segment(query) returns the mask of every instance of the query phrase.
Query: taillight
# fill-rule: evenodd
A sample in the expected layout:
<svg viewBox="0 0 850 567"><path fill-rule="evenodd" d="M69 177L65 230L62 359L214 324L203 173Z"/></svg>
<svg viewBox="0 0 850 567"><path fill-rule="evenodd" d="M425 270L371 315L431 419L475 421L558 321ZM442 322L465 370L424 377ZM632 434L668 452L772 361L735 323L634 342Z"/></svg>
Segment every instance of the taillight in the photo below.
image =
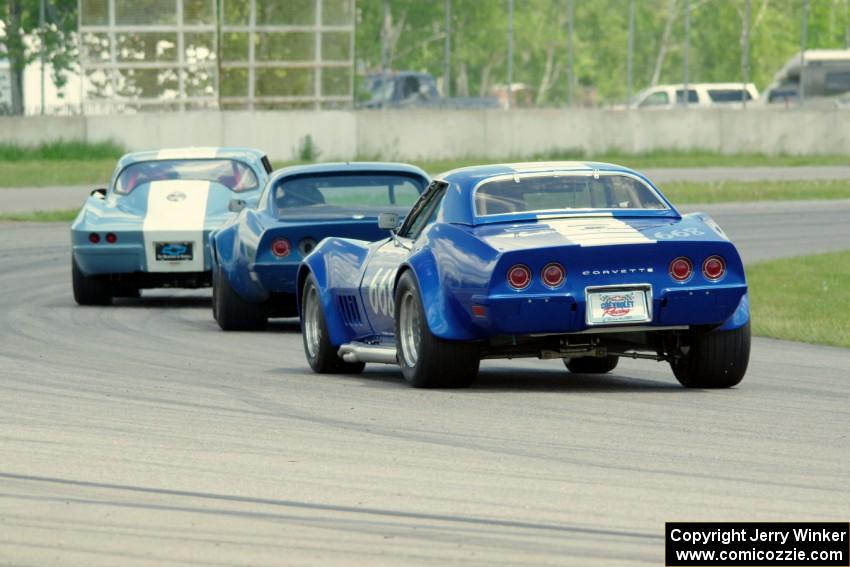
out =
<svg viewBox="0 0 850 567"><path fill-rule="evenodd" d="M271 247L272 253L277 257L281 258L285 257L289 255L291 251L291 244L286 238L280 238L273 241Z"/></svg>
<svg viewBox="0 0 850 567"><path fill-rule="evenodd" d="M111 244L117 242L117 235L113 233L107 233L105 238L107 242Z"/></svg>
<svg viewBox="0 0 850 567"><path fill-rule="evenodd" d="M541 272L541 279L545 285L551 288L556 288L560 286L565 282L566 272L564 268L561 264L555 262L545 265Z"/></svg>
<svg viewBox="0 0 850 567"><path fill-rule="evenodd" d="M531 282L531 271L527 266L521 265L515 265L509 269L507 279L510 286L517 290L522 290L528 287Z"/></svg>
<svg viewBox="0 0 850 567"><path fill-rule="evenodd" d="M671 262L669 269L670 276L676 281L681 282L689 280L693 274L693 265L690 259L683 257L678 257Z"/></svg>
<svg viewBox="0 0 850 567"><path fill-rule="evenodd" d="M718 256L711 256L706 258L702 265L702 272L706 279L713 281L720 280L725 275L726 269L726 264L722 257Z"/></svg>
<svg viewBox="0 0 850 567"><path fill-rule="evenodd" d="M100 242L100 238L99 234L95 233L90 233L88 239L89 237L89 241L93 244L96 244Z"/></svg>

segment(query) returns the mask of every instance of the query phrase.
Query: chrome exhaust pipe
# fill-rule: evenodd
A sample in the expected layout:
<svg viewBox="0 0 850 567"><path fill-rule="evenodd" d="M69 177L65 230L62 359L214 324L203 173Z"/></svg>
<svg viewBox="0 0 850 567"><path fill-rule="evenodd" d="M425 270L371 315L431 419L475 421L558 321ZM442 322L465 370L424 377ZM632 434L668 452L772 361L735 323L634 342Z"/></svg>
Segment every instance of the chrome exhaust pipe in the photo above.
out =
<svg viewBox="0 0 850 567"><path fill-rule="evenodd" d="M360 362L369 363L397 364L396 349L392 347L351 343L342 345L339 349L338 354L345 362L352 363Z"/></svg>

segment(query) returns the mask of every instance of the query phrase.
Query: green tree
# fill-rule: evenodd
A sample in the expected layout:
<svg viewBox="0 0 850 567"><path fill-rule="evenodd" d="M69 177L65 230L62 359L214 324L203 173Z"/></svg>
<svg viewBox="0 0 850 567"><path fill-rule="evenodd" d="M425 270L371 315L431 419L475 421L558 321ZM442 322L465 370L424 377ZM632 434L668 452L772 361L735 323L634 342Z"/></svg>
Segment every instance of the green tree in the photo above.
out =
<svg viewBox="0 0 850 567"><path fill-rule="evenodd" d="M60 88L66 83L66 73L76 62L76 50L73 38L73 34L77 26L77 0L45 0L46 5L45 16L46 25L43 35L40 29L40 0L0 0L0 14L3 14L3 25L0 46L10 65L12 92L12 113L19 115L23 113L24 106L23 95L23 72L27 65L40 57L40 49L43 44L47 63L50 67L55 84Z"/></svg>

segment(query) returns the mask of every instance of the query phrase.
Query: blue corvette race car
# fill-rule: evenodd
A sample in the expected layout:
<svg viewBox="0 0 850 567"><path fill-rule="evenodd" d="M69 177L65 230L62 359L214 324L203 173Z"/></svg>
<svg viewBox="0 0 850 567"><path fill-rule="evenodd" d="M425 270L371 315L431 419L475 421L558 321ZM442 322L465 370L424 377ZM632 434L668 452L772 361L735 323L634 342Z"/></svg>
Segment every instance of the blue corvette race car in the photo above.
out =
<svg viewBox="0 0 850 567"><path fill-rule="evenodd" d="M328 237L303 262L298 273L299 304L306 358L315 372L360 372L367 362L398 364L406 380L416 387L466 387L474 380L481 359L529 357L561 358L572 373L603 373L613 370L622 356L669 362L677 379L686 387L731 387L743 379L749 359L750 337L747 285L740 255L717 224L704 213L681 215L649 180L630 169L603 163L531 163L472 167L455 170L433 181L399 227L390 215L382 215L378 223L392 235L376 243Z"/></svg>
<svg viewBox="0 0 850 567"><path fill-rule="evenodd" d="M75 300L81 305L108 304L113 297L137 297L141 288L209 286L211 280L208 234L234 214L228 208L234 196L255 203L272 169L267 157L259 150L243 148L183 148L130 153L120 159L107 189L94 190L73 223L71 229L72 253L72 281Z"/></svg>
<svg viewBox="0 0 850 567"><path fill-rule="evenodd" d="M386 163L329 163L286 168L274 173L263 192L256 208L245 207L240 214L211 235L213 258L213 315L223 330L250 330L262 327L269 317L296 316L296 276L299 264L323 238L332 236L371 241L383 238L386 233L377 226L379 212L403 217L430 182L425 172L415 166Z"/></svg>

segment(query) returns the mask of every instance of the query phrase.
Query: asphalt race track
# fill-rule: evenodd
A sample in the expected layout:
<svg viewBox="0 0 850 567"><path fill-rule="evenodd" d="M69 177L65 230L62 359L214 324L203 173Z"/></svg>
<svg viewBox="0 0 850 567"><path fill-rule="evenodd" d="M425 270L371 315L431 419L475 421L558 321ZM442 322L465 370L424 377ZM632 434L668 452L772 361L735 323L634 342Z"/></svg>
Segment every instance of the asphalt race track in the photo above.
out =
<svg viewBox="0 0 850 567"><path fill-rule="evenodd" d="M362 376L314 376L305 364L297 322L285 319L258 333L222 333L211 318L208 292L155 292L105 308L79 308L71 300L67 227L55 225L4 224L0 232L0 565L163 565L352 564L356 565L663 564L663 522L675 520L846 520L850 506L850 350L756 339L749 373L739 388L725 391L690 391L679 387L666 364L625 360L611 376L568 375L559 361L486 362L475 387L466 391L424 391L407 388L394 368L370 365ZM709 210L739 244L747 261L849 246L850 200L826 203L716 206Z"/></svg>

